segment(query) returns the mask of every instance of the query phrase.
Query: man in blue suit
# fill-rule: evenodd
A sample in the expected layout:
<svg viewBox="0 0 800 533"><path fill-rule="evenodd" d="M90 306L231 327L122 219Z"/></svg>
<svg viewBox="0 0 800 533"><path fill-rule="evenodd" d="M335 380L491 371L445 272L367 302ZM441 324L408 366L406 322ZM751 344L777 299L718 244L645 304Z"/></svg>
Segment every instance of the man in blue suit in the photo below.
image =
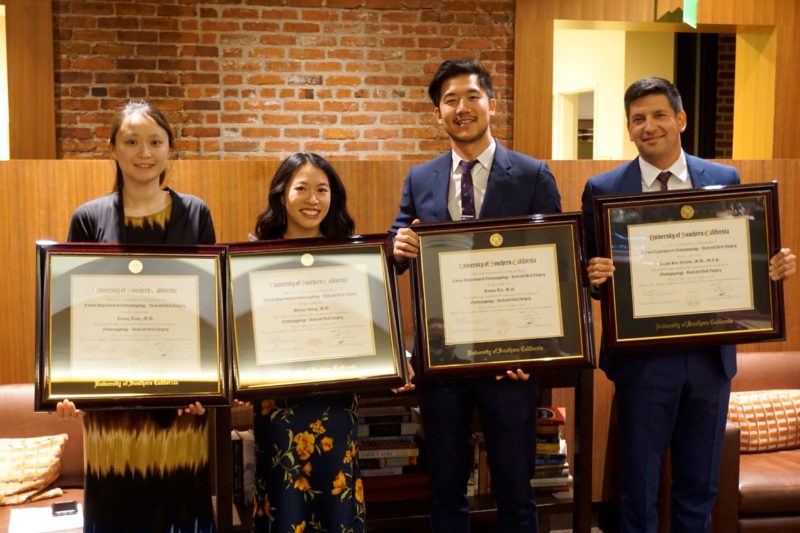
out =
<svg viewBox="0 0 800 533"><path fill-rule="evenodd" d="M621 459L620 530L624 532L656 532L658 528L658 491L664 456L669 447L672 452L671 527L673 531L702 532L710 530L710 515L717 495L723 438L732 377L736 374L736 346L719 345L703 347L644 349L631 353L615 353L602 347L600 365L616 386L619 455ZM682 152L680 136L687 124L679 92L673 84L661 78L642 78L627 89L624 99L629 135L639 151L639 158L609 172L592 177L587 181L583 195L583 208L589 281L596 288L613 275L614 267L611 258L597 257L593 204L595 196L696 188L712 185L730 185L740 183L736 168L708 162ZM795 256L786 248L770 259L771 279L780 279L795 273Z"/></svg>
<svg viewBox="0 0 800 533"><path fill-rule="evenodd" d="M486 70L474 60L452 60L441 64L428 89L436 119L450 138L452 151L411 169L405 180L399 212L390 231L395 235L393 254L399 271L406 269L409 258L417 257L420 242L410 226L414 224L480 218L561 212L560 197L552 174L544 162L504 148L491 135L490 123L496 107L492 83ZM433 381L418 384L418 393L432 477L432 527L435 532L465 533L470 529L466 488L472 464L471 430L473 410L477 407L486 441L494 496L497 500L499 529L503 531L538 532L538 519L530 481L534 466L537 387L534 380L519 368L497 377Z"/></svg>

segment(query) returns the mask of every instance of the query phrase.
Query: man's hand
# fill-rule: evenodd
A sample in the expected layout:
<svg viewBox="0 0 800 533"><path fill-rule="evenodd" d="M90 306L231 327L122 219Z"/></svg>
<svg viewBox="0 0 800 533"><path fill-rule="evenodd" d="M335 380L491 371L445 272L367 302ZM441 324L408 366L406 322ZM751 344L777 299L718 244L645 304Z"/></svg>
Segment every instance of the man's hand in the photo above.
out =
<svg viewBox="0 0 800 533"><path fill-rule="evenodd" d="M770 259L769 270L770 278L775 281L784 279L796 273L796 258L789 248L783 248Z"/></svg>
<svg viewBox="0 0 800 533"><path fill-rule="evenodd" d="M521 369L518 368L515 372L511 370L507 370L505 375L497 375L495 380L499 381L507 377L515 381L526 381L530 378L530 374L525 372Z"/></svg>
<svg viewBox="0 0 800 533"><path fill-rule="evenodd" d="M419 249L419 239L416 233L409 227L399 229L394 241L393 254L395 261L400 262L404 262L408 259L417 257ZM411 225L420 224L419 219L414 219Z"/></svg>
<svg viewBox="0 0 800 533"><path fill-rule="evenodd" d="M597 287L604 283L607 279L611 278L615 269L612 259L603 257L594 257L589 260L587 267L587 272L590 283L594 286Z"/></svg>

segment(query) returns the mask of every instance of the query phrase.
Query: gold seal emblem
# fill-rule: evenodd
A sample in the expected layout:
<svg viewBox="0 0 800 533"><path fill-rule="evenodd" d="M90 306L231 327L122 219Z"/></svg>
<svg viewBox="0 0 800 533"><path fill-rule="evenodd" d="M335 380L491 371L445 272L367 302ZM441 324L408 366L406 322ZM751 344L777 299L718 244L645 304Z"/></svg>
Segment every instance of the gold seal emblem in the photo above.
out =
<svg viewBox="0 0 800 533"><path fill-rule="evenodd" d="M307 267L312 266L314 262L314 257L311 253L306 253L302 255L300 260L302 265L306 266Z"/></svg>
<svg viewBox="0 0 800 533"><path fill-rule="evenodd" d="M697 307L700 303L700 296L697 292L693 291L689 291L685 296L686 301L687 305L691 307Z"/></svg>
<svg viewBox="0 0 800 533"><path fill-rule="evenodd" d="M139 260L134 259L129 262L128 267L128 268L131 273L136 274L140 273L143 269L143 263Z"/></svg>
<svg viewBox="0 0 800 533"><path fill-rule="evenodd" d="M694 208L690 205L685 205L680 209L680 214L683 219L689 219L693 218L694 214Z"/></svg>
<svg viewBox="0 0 800 533"><path fill-rule="evenodd" d="M497 247L501 246L503 243L503 236L499 233L495 233L490 236L490 237L489 241L492 246Z"/></svg>

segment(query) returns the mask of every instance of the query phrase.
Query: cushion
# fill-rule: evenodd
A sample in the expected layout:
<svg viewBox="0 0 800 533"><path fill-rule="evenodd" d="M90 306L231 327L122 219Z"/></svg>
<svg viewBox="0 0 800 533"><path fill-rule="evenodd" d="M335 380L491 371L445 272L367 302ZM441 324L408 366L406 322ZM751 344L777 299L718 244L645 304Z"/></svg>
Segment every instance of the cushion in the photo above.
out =
<svg viewBox="0 0 800 533"><path fill-rule="evenodd" d="M731 392L728 414L728 419L739 426L741 432L740 449L742 453L793 449L800 447L800 390L772 390Z"/></svg>
<svg viewBox="0 0 800 533"><path fill-rule="evenodd" d="M0 438L0 505L9 505L61 495L61 489L46 490L49 485L58 479L61 467L60 460L68 437L67 433L58 435L26 438Z"/></svg>

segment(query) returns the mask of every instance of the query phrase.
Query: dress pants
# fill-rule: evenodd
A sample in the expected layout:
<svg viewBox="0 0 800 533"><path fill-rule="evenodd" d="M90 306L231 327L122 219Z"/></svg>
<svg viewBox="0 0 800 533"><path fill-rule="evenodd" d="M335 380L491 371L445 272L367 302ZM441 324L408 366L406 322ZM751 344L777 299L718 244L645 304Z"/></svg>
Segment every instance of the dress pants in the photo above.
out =
<svg viewBox="0 0 800 533"><path fill-rule="evenodd" d="M694 349L671 353L633 354L628 357L649 358L635 379L616 384L619 456L622 470L620 512L620 531L625 532L658 532L658 491L666 450L672 448L671 529L676 532L700 533L710 531L710 515L717 497L722 449L730 390L730 380L723 371L718 349L710 350Z"/></svg>
<svg viewBox="0 0 800 533"><path fill-rule="evenodd" d="M533 491L530 484L535 462L535 436L537 387L533 378L526 382L516 381L507 378L499 381L491 377L424 382L417 386L432 480L432 500L431 519L433 531L437 533L467 533L470 529L469 509L466 497L466 487L473 464L473 448L471 444L473 409L477 408L486 443L494 497L497 501L498 532L538 532L538 520Z"/></svg>

